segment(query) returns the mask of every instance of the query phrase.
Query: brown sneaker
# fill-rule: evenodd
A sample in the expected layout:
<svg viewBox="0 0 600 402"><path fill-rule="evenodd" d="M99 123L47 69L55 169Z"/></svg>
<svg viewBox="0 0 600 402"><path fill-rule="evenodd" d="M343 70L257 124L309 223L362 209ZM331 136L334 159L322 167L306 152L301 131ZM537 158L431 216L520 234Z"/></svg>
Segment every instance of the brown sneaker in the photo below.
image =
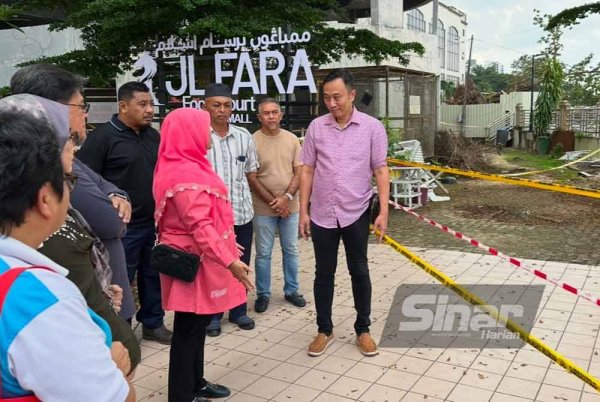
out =
<svg viewBox="0 0 600 402"><path fill-rule="evenodd" d="M365 332L357 336L357 344L362 354L366 356L373 356L378 354L378 350L376 344L372 338L369 333Z"/></svg>
<svg viewBox="0 0 600 402"><path fill-rule="evenodd" d="M328 336L322 332L317 335L309 346L308 351L309 356L313 356L314 357L322 355L330 344L332 343L334 338L333 333Z"/></svg>

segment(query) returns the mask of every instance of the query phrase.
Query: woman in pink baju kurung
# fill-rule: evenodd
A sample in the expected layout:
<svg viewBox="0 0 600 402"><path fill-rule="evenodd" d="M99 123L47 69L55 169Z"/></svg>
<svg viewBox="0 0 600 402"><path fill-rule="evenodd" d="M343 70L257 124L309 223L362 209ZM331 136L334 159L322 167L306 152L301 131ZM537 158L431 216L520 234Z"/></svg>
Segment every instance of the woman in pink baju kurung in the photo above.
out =
<svg viewBox="0 0 600 402"><path fill-rule="evenodd" d="M206 157L210 141L210 119L208 113L194 109L179 109L168 114L162 126L161 141L154 178L153 192L157 206L155 215L160 243L203 257L194 282L187 282L160 274L163 309L175 311L173 335L170 353L169 380L169 402L204 400L198 397L210 397L216 393L228 393L227 388L207 382L203 377L203 357L206 328L213 314L225 311L246 301L246 287L253 288L248 275L250 268L240 261L233 231L233 214L225 185L213 170Z"/></svg>

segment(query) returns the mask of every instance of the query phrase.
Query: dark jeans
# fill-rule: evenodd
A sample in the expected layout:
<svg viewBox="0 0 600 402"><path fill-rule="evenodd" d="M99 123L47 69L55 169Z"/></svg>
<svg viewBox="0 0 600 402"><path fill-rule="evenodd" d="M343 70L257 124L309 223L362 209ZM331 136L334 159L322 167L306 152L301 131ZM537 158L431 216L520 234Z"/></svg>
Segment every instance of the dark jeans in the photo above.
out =
<svg viewBox="0 0 600 402"><path fill-rule="evenodd" d="M129 279L132 283L137 271L137 284L140 307L136 315L136 319L146 327L152 329L158 328L163 325L164 310L162 310L160 281L158 272L150 269L149 263L151 254L155 241L155 232L154 223L148 225L128 227L127 233L122 240L125 253Z"/></svg>
<svg viewBox="0 0 600 402"><path fill-rule="evenodd" d="M317 317L318 332L329 334L334 330L331 316L334 291L334 281L337 264L338 251L340 238L343 240L348 268L351 278L354 301L354 306L357 312L357 316L354 326L357 336L365 332L369 332L372 288L369 273L367 255L367 249L369 233L369 210L366 210L359 219L347 227L341 228L323 228L311 221L311 232L316 262L316 268L314 284L314 294Z"/></svg>
<svg viewBox="0 0 600 402"><path fill-rule="evenodd" d="M197 392L207 384L203 374L206 329L211 319L211 315L201 315L184 312L175 312L174 316L173 333L171 344L168 378L168 402L192 402Z"/></svg>
<svg viewBox="0 0 600 402"><path fill-rule="evenodd" d="M251 221L243 225L235 225L234 228L237 243L244 247L243 254L240 258L245 264L250 265L253 231L253 222ZM242 304L229 310L229 320L235 322L238 318L247 314L247 301ZM225 313L220 313L213 316L213 321L220 321L224 314Z"/></svg>

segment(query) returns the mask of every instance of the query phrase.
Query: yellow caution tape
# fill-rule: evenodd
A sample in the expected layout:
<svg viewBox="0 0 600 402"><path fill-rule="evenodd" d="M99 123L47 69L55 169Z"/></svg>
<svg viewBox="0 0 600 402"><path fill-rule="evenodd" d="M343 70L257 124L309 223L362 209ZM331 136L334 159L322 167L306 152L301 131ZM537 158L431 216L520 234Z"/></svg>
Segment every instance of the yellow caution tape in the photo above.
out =
<svg viewBox="0 0 600 402"><path fill-rule="evenodd" d="M449 288L471 304L479 306L480 309L504 325L509 330L520 335L521 339L525 341L539 351L561 366L570 373L573 374L595 389L600 391L600 381L591 375L583 369L550 347L505 316L501 315L495 307L488 304L477 296L458 284L449 277L410 251L390 237L386 235L383 238L383 242L389 245L436 279L445 286ZM370 226L377 237L382 233Z"/></svg>
<svg viewBox="0 0 600 402"><path fill-rule="evenodd" d="M559 166L543 170L531 171L501 175L504 177L514 177L542 173L555 170L561 169L580 162L591 157L600 152L600 147L598 149L581 157L581 158L574 160Z"/></svg>
<svg viewBox="0 0 600 402"><path fill-rule="evenodd" d="M505 183L540 189L600 199L600 190L576 187L551 183L545 183L533 180L518 178L514 178L474 171L467 171L454 168L437 166L421 163L403 160L393 159L389 158L388 163L395 165L420 168L428 170L432 170L480 179Z"/></svg>

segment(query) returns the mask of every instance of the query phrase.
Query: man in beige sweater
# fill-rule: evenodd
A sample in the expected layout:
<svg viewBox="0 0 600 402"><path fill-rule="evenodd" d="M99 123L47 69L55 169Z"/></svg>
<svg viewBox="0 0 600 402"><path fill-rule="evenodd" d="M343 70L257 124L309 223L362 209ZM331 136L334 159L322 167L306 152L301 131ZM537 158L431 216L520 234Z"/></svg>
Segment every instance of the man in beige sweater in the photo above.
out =
<svg viewBox="0 0 600 402"><path fill-rule="evenodd" d="M252 135L255 143L260 167L254 172L248 173L248 180L253 193L255 242L256 246L255 268L257 298L255 304L255 311L261 313L267 310L271 295L271 257L276 231L278 231L283 255L284 291L285 300L298 307L304 307L307 303L299 292L298 275L298 198L296 194L298 189L301 165L299 160L300 146L298 138L291 132L281 129L280 124L283 114L280 106L275 99L265 98L258 104L258 118L261 124L261 128Z"/></svg>

